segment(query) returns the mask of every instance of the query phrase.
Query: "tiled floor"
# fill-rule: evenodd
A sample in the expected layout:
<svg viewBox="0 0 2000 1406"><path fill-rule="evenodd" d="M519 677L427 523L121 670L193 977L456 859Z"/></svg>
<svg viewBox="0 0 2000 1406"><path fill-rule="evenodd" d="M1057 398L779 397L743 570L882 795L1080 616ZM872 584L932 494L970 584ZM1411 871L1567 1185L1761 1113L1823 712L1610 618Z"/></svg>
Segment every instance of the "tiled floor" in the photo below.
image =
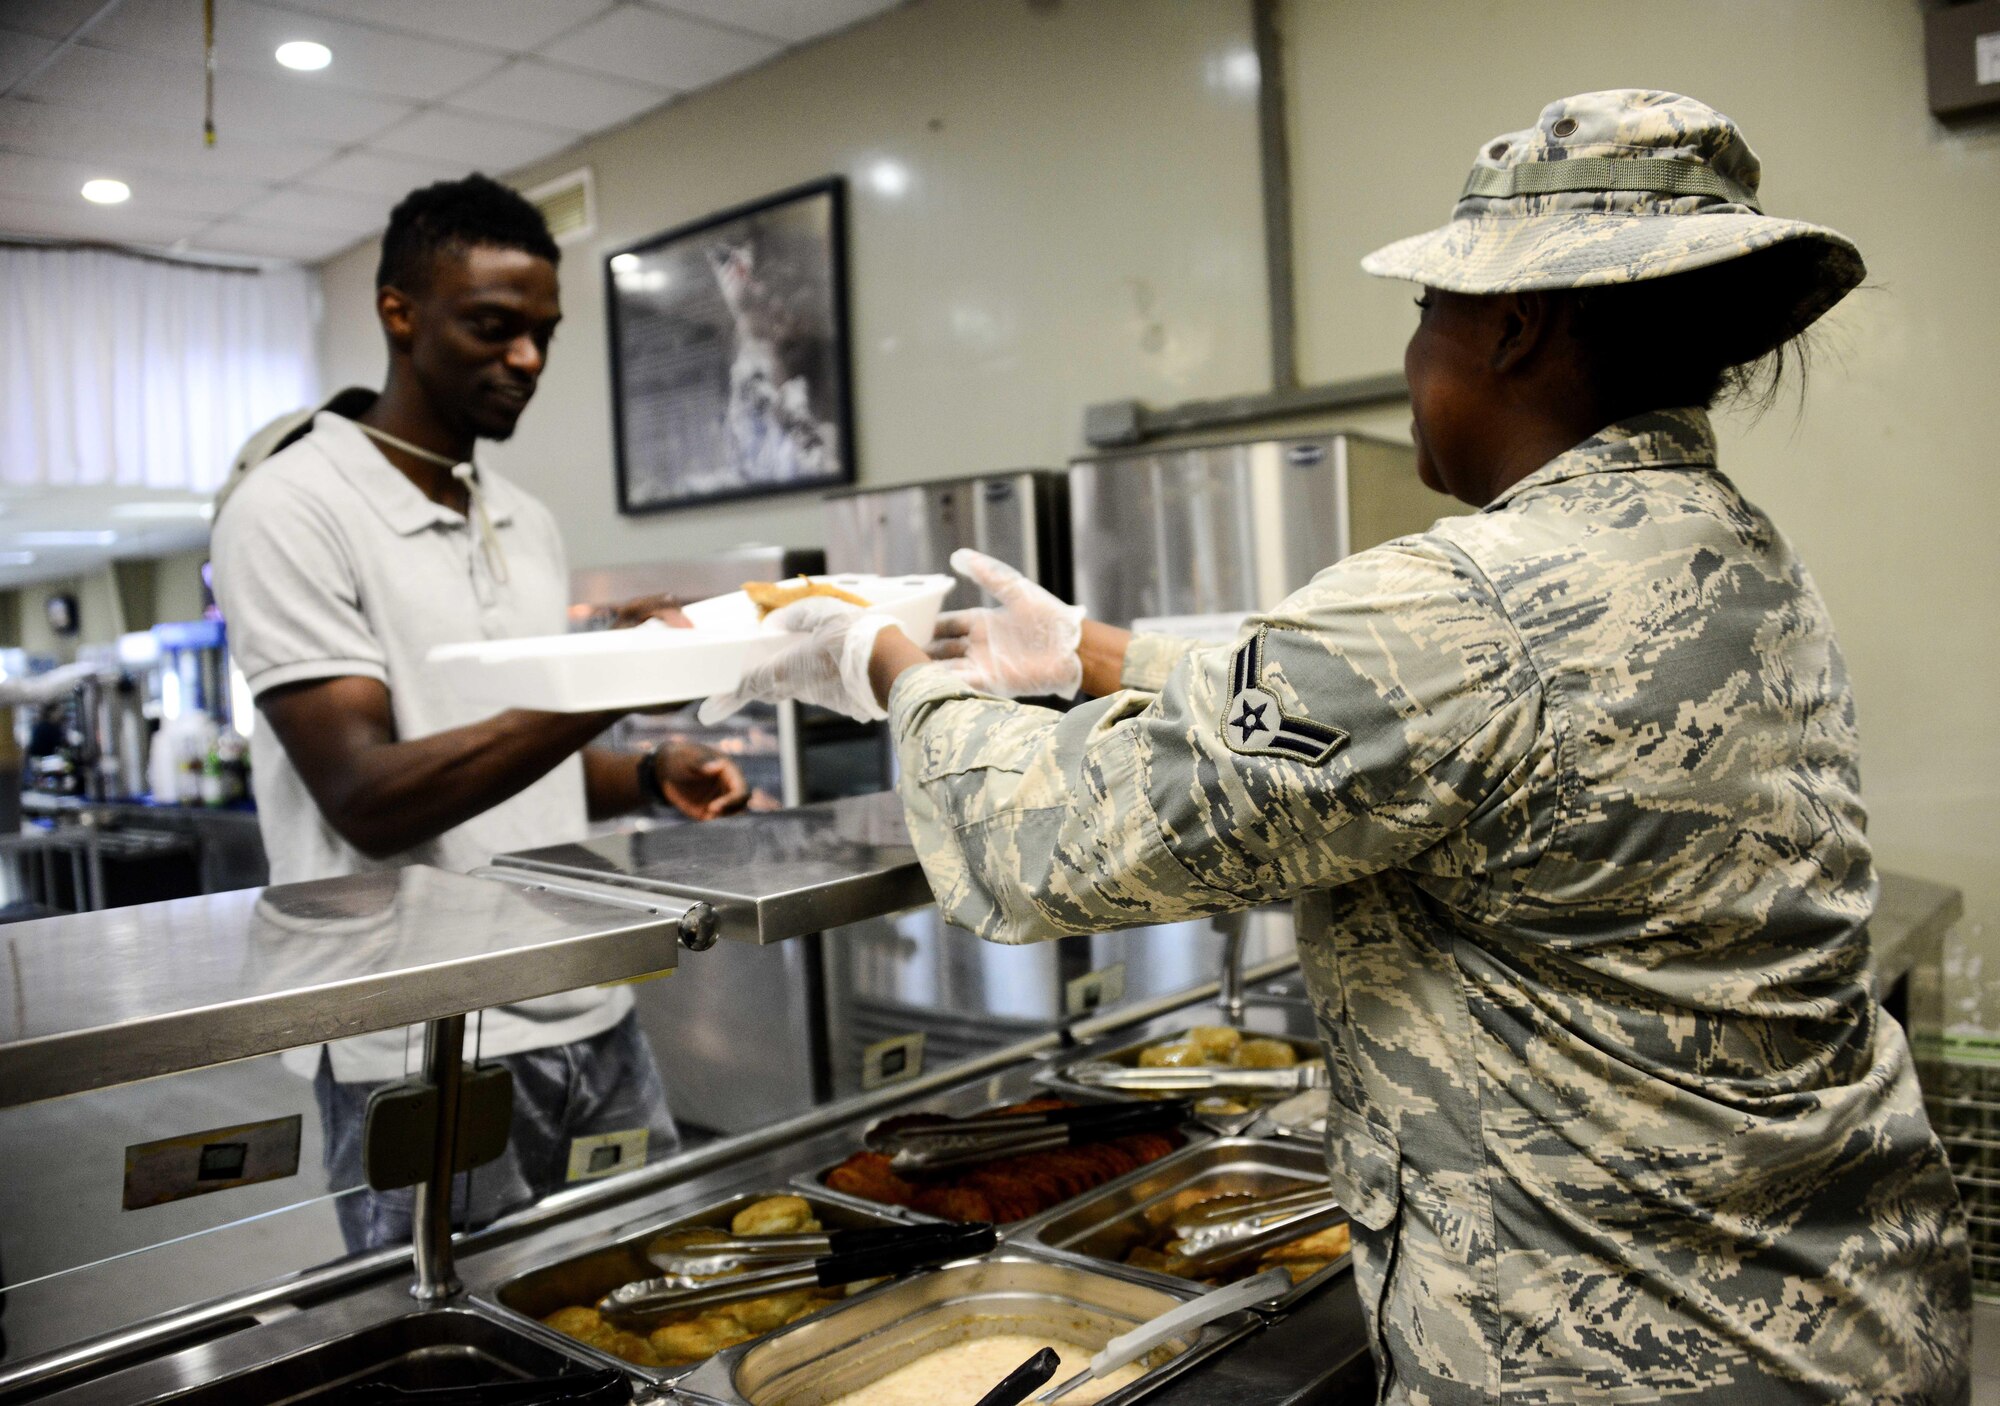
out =
<svg viewBox="0 0 2000 1406"><path fill-rule="evenodd" d="M1975 1304L1973 1334L1973 1377L1972 1406L2000 1406L2000 1302L1980 1301Z"/></svg>

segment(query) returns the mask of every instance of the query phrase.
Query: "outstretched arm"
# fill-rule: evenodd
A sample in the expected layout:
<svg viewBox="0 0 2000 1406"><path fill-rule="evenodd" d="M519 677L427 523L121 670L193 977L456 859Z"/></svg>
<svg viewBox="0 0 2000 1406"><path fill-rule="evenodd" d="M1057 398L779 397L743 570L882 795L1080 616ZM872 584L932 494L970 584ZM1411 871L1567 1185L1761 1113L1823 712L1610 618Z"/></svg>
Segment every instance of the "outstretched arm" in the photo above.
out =
<svg viewBox="0 0 2000 1406"><path fill-rule="evenodd" d="M322 813L344 839L372 858L384 858L426 842L521 792L603 731L618 714L554 714L512 709L480 722L411 740L397 739L389 688L378 680L360 676L341 676L272 687L256 700Z"/></svg>

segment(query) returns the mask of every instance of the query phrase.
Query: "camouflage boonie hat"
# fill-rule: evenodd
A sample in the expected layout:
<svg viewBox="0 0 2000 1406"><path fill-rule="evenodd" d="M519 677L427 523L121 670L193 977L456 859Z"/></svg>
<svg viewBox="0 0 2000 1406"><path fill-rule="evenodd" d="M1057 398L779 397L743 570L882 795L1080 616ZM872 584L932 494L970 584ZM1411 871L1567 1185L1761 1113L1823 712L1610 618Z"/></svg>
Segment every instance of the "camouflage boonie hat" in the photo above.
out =
<svg viewBox="0 0 2000 1406"><path fill-rule="evenodd" d="M1733 121L1701 102L1670 92L1630 89L1589 93L1557 100L1543 109L1536 127L1496 137L1481 148L1448 225L1380 248L1362 260L1364 271L1455 292L1481 294L1618 285L1682 273L1794 241L1812 248L1800 284L1772 290L1783 331L1772 346L1806 328L1863 279L1866 270L1855 244L1831 228L1764 215L1757 200L1761 165Z"/></svg>

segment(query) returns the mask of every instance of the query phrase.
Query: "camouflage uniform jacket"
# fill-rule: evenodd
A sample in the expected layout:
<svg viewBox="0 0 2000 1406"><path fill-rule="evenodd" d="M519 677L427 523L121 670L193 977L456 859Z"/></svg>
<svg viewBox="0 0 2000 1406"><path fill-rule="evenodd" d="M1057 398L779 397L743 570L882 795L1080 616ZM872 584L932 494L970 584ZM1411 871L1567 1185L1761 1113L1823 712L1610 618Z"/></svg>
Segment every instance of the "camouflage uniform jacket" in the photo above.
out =
<svg viewBox="0 0 2000 1406"><path fill-rule="evenodd" d="M1355 1226L1355 1267L1387 1401L1946 1401L1966 1391L1969 1279L1965 1226L1945 1161L1925 1117L1903 1033L1871 997L1864 963L1875 884L1858 787L1852 694L1823 602L1783 537L1718 471L1704 412L1653 413L1604 430L1515 485L1485 510L1340 561L1219 649L1139 637L1127 654L1124 691L1062 714L971 694L942 669L910 670L895 687L890 709L912 835L945 915L989 939L1015 943L1295 899L1301 956L1335 1074L1326 1158Z"/></svg>

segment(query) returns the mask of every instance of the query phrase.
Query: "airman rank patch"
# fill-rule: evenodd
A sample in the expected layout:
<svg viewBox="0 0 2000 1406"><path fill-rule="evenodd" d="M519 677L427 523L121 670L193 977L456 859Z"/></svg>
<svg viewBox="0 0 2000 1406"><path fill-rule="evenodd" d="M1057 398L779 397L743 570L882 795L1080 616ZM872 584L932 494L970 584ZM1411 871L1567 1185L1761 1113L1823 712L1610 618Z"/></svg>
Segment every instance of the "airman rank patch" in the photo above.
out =
<svg viewBox="0 0 2000 1406"><path fill-rule="evenodd" d="M1349 737L1343 730L1308 719L1285 714L1276 698L1261 687L1265 630L1261 629L1236 650L1231 667L1231 692L1222 714L1222 734L1228 748L1241 754L1283 756L1315 765L1323 762Z"/></svg>

